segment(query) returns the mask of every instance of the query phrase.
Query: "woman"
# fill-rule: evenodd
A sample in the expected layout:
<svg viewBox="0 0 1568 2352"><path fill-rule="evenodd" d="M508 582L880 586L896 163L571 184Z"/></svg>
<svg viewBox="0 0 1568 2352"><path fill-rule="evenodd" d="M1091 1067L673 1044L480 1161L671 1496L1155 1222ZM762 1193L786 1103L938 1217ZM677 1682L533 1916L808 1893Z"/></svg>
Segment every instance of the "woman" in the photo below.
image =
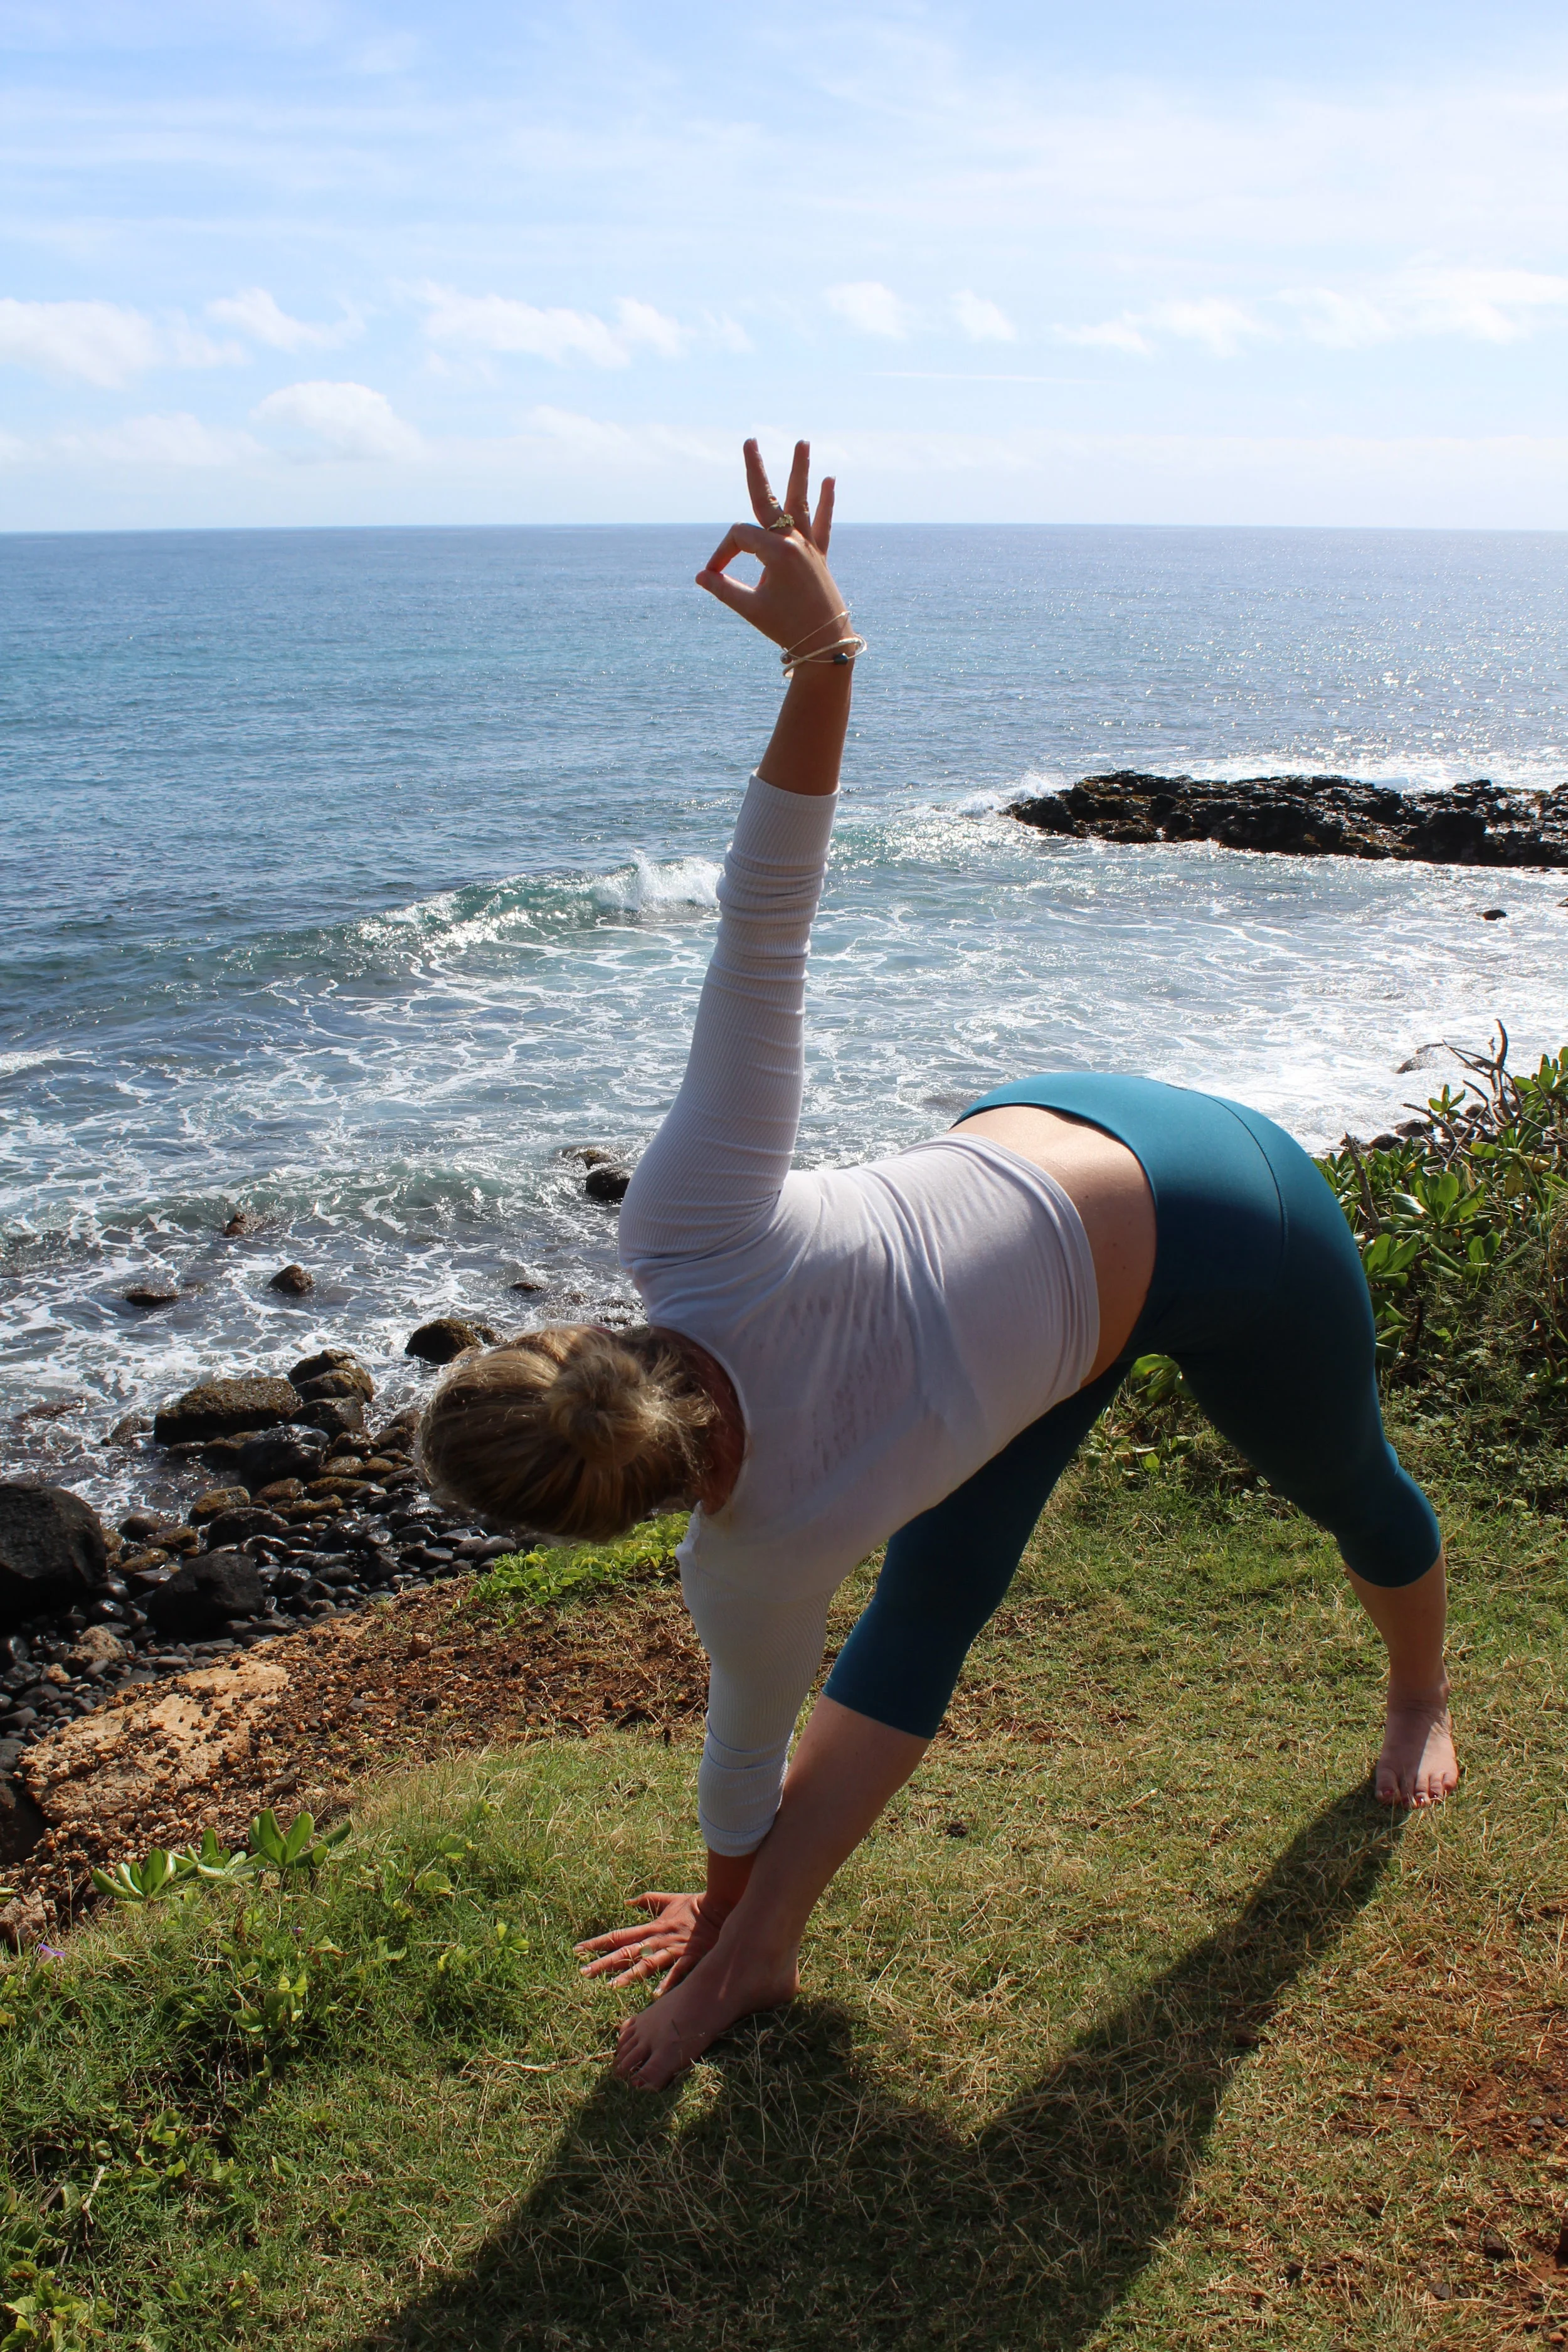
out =
<svg viewBox="0 0 1568 2352"><path fill-rule="evenodd" d="M586 1971L623 1984L668 1971L661 1997L622 2029L616 2071L641 2088L659 2088L742 2014L793 1997L801 1935L819 1894L925 1753L975 1634L998 1604L1057 1477L1138 1353L1169 1352L1215 1423L1280 1490L1338 1538L1352 1585L1389 1650L1388 1711L1375 1787L1386 1802L1431 1803L1456 1785L1444 1670L1445 1573L1436 1519L1384 1439L1375 1389L1372 1313L1356 1249L1323 1178L1284 1132L1245 1108L1134 1077L1037 1076L987 1095L945 1136L866 1168L791 1171L802 1095L805 959L831 828L858 639L826 565L834 485L808 509L808 447L799 444L782 506L748 442L747 479L758 523L731 529L697 583L781 646L789 684L773 734L744 799L721 891L721 917L682 1086L624 1200L620 1253L650 1313L638 1331L557 1326L457 1366L430 1405L421 1441L434 1485L502 1523L603 1539L663 1505L691 1504L681 1583L711 1669L698 1809L709 1854L704 1892L637 1897L655 1920L584 1942ZM890 1535L884 1570L784 1770L797 1714L820 1662L828 1601L845 1575ZM755 587L727 576L742 551L762 562Z"/></svg>

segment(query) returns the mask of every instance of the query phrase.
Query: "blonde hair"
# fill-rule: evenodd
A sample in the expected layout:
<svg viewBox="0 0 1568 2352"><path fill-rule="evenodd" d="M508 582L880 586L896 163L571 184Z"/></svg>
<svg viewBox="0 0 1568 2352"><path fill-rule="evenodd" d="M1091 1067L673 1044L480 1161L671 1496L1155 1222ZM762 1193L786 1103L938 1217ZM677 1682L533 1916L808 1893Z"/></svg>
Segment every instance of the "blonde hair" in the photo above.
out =
<svg viewBox="0 0 1568 2352"><path fill-rule="evenodd" d="M643 1327L616 1334L590 1325L549 1326L455 1364L424 1412L417 1440L417 1459L436 1495L505 1528L589 1540L610 1540L667 1503L691 1500L705 1466L704 1438L717 1418L716 1407L668 1335Z"/></svg>

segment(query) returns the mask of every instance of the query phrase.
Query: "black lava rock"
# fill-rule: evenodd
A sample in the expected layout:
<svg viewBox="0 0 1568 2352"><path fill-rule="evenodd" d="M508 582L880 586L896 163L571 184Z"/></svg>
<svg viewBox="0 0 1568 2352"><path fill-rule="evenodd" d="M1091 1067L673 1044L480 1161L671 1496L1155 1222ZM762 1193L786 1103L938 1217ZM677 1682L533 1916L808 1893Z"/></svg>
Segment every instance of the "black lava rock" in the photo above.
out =
<svg viewBox="0 0 1568 2352"><path fill-rule="evenodd" d="M254 1375L199 1384L157 1412L153 1433L157 1443L165 1445L207 1440L265 1429L298 1417L301 1400L290 1382L275 1377Z"/></svg>
<svg viewBox="0 0 1568 2352"><path fill-rule="evenodd" d="M256 1434L248 1440L231 1457L237 1480L252 1493L283 1479L296 1478L307 1481L318 1475L327 1446L326 1435L312 1429L285 1428Z"/></svg>
<svg viewBox="0 0 1568 2352"><path fill-rule="evenodd" d="M469 1348L494 1344L500 1336L491 1327L452 1316L437 1318L417 1328L405 1342L405 1354L436 1364L447 1363Z"/></svg>
<svg viewBox="0 0 1568 2352"><path fill-rule="evenodd" d="M619 1202L624 1197L631 1181L631 1170L616 1163L600 1163L589 1168L584 1179L584 1189L587 1197L603 1202Z"/></svg>
<svg viewBox="0 0 1568 2352"><path fill-rule="evenodd" d="M47 1830L46 1819L29 1794L8 1780L0 1778L0 1865L11 1865L24 1861L41 1841Z"/></svg>
<svg viewBox="0 0 1568 2352"><path fill-rule="evenodd" d="M306 1268L291 1262L279 1269L270 1277L268 1286L274 1291L291 1296L308 1295L314 1287L314 1277Z"/></svg>
<svg viewBox="0 0 1568 2352"><path fill-rule="evenodd" d="M124 1302L139 1309L151 1310L169 1306L178 1301L179 1292L175 1286L153 1280L145 1280L134 1284L121 1294Z"/></svg>
<svg viewBox="0 0 1568 2352"><path fill-rule="evenodd" d="M329 1436L363 1432L364 1425L364 1405L360 1396L323 1398L300 1405L295 1416L298 1421L325 1432Z"/></svg>
<svg viewBox="0 0 1568 2352"><path fill-rule="evenodd" d="M230 1619L252 1617L262 1609L266 1590L257 1563L242 1551L222 1550L195 1556L160 1586L146 1594L143 1604L153 1625L164 1637L178 1641L201 1641L226 1632Z"/></svg>
<svg viewBox="0 0 1568 2352"><path fill-rule="evenodd" d="M1013 803L1005 813L1045 833L1130 844L1208 840L1234 848L1301 856L1331 856L1516 868L1568 866L1568 784L1550 793L1506 791L1484 780L1439 793L1413 794L1336 776L1266 777L1226 782L1118 772L1085 778L1063 792Z"/></svg>
<svg viewBox="0 0 1568 2352"><path fill-rule="evenodd" d="M349 1385L326 1392L342 1394L356 1391L368 1402L374 1397L374 1388L370 1374L349 1350L329 1347L290 1367L289 1379L303 1393L307 1385L332 1375L341 1375Z"/></svg>
<svg viewBox="0 0 1568 2352"><path fill-rule="evenodd" d="M315 1402L324 1398L358 1397L364 1402L368 1392L363 1381L349 1370L334 1370L298 1384L300 1394L308 1402Z"/></svg>
<svg viewBox="0 0 1568 2352"><path fill-rule="evenodd" d="M0 1483L0 1630L7 1631L36 1615L85 1604L101 1585L107 1572L107 1551L103 1531L96 1514L79 1496L56 1486Z"/></svg>
<svg viewBox="0 0 1568 2352"><path fill-rule="evenodd" d="M289 1533L289 1522L270 1509L254 1505L224 1511L211 1519L204 1530L209 1551L214 1552L242 1545L259 1535L281 1537Z"/></svg>

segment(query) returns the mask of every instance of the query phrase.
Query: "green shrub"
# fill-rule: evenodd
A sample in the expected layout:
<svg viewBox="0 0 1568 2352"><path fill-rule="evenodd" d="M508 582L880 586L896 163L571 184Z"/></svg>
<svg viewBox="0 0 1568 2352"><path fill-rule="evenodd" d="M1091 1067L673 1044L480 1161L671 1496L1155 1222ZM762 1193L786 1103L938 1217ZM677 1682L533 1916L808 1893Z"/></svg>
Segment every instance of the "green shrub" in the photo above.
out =
<svg viewBox="0 0 1568 2352"><path fill-rule="evenodd" d="M676 1573L675 1552L688 1525L686 1513L657 1518L633 1529L627 1536L611 1544L541 1548L503 1556L470 1588L470 1604L509 1612L583 1598L593 1592L630 1582L669 1578Z"/></svg>

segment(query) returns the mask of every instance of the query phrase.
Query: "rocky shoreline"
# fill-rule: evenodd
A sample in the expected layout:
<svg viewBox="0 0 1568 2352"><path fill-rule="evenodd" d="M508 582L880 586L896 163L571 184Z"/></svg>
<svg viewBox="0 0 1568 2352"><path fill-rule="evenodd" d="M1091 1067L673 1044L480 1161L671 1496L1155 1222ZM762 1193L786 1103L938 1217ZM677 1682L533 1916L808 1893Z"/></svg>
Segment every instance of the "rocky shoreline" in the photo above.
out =
<svg viewBox="0 0 1568 2352"><path fill-rule="evenodd" d="M181 1516L133 1509L110 1528L69 1488L26 1483L0 1483L0 1871L29 1852L45 1829L17 1769L37 1743L135 1689L211 1668L276 1637L479 1569L517 1546L430 1500L410 1454L417 1406L371 1429L374 1381L349 1351L329 1348L294 1363L285 1377L251 1376L205 1382L162 1408L153 1439L168 1457L208 1481ZM414 1335L409 1352L441 1362L489 1334L447 1318Z"/></svg>
<svg viewBox="0 0 1568 2352"><path fill-rule="evenodd" d="M1439 863L1495 869L1568 868L1568 782L1550 793L1512 792L1483 780L1434 793L1409 793L1339 776L1278 776L1221 782L1117 772L1087 777L1062 791L1012 803L1004 813L1046 834L1127 844L1211 841L1232 848L1276 854Z"/></svg>

